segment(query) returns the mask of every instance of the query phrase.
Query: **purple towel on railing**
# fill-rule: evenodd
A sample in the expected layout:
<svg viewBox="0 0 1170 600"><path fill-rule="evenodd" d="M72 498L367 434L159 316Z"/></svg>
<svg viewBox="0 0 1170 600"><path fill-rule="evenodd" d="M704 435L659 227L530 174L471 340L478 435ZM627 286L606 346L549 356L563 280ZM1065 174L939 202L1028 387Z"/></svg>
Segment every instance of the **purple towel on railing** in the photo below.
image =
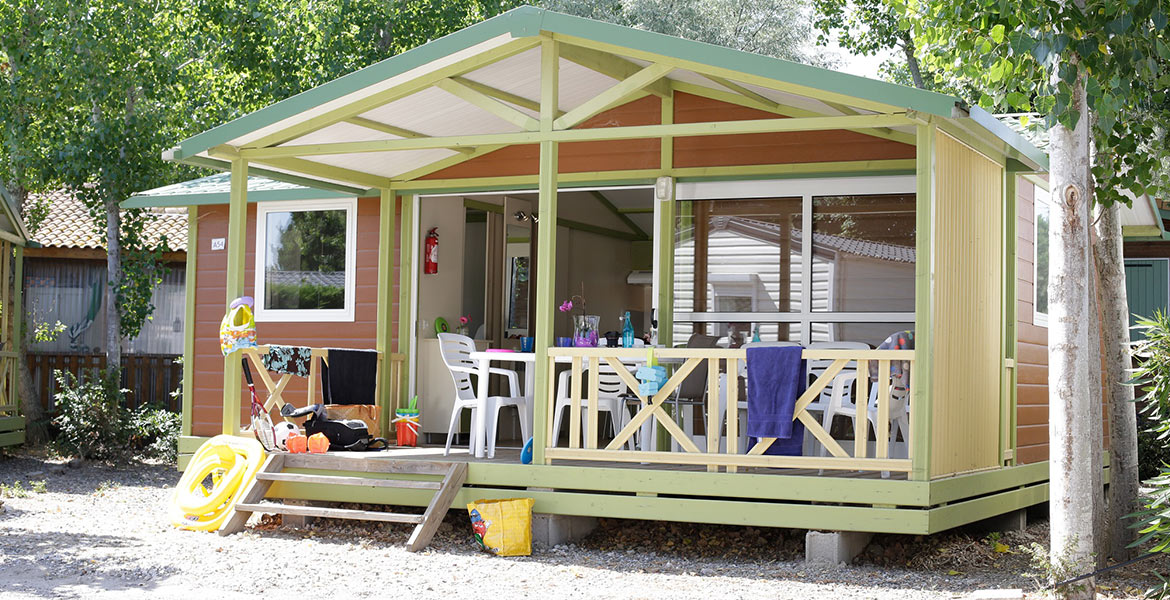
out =
<svg viewBox="0 0 1170 600"><path fill-rule="evenodd" d="M777 438L764 454L797 456L801 455L805 428L802 422L794 422L793 417L796 402L806 388L806 361L802 358L803 348L799 346L771 347L747 347L746 352L748 410L746 432L749 437L748 449L755 445L757 438L772 437Z"/></svg>

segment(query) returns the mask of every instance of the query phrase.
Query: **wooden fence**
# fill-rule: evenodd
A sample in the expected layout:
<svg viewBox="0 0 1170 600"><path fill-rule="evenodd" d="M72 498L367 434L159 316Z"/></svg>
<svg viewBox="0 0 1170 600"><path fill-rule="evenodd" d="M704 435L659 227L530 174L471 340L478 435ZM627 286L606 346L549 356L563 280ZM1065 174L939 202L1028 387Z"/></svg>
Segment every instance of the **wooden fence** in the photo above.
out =
<svg viewBox="0 0 1170 600"><path fill-rule="evenodd" d="M127 389L126 403L129 408L150 404L162 406L174 412L181 412L182 400L170 394L181 386L183 365L174 363L178 356L163 354L131 354L122 356L122 388ZM48 413L55 413L55 397L58 386L54 374L56 370L65 371L78 376L86 376L90 370L106 368L106 358L104 354L83 353L29 353L27 357L29 370L43 408Z"/></svg>

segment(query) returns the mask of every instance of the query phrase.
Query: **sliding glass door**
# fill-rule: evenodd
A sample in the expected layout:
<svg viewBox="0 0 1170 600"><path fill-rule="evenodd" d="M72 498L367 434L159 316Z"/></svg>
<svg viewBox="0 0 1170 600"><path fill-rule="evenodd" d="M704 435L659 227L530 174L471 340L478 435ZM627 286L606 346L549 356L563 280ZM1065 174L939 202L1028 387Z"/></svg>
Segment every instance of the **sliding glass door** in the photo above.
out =
<svg viewBox="0 0 1170 600"><path fill-rule="evenodd" d="M802 343L848 341L879 345L890 333L913 328L915 292L915 201L913 176L855 179L833 179L681 184L676 208L674 256L674 340L680 344L696 333L717 336L721 346L736 347L754 339Z"/></svg>

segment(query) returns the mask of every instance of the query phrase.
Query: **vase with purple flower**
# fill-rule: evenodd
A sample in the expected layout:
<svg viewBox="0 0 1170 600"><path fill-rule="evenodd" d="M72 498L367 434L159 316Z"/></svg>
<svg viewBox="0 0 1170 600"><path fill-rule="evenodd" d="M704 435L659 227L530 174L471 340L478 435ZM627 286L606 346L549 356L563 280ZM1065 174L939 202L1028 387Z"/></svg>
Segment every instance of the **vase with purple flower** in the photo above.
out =
<svg viewBox="0 0 1170 600"><path fill-rule="evenodd" d="M573 330L572 345L576 347L597 347L599 339L599 332L600 316L586 314L583 287L581 295L574 295L559 306L559 311L565 313L571 313ZM579 308L580 313L572 313Z"/></svg>

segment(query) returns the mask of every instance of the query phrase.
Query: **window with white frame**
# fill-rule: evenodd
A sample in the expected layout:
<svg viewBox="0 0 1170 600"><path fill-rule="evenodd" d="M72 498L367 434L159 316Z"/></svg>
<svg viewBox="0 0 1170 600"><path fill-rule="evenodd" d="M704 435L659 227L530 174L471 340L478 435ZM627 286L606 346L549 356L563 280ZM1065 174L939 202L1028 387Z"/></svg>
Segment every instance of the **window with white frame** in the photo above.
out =
<svg viewBox="0 0 1170 600"><path fill-rule="evenodd" d="M256 295L256 321L353 321L355 300L356 199L260 203L257 210Z"/></svg>
<svg viewBox="0 0 1170 600"><path fill-rule="evenodd" d="M1049 241L1050 209L1050 196L1048 192L1035 185L1034 220L1034 271L1033 324L1040 326L1047 326L1048 320Z"/></svg>

